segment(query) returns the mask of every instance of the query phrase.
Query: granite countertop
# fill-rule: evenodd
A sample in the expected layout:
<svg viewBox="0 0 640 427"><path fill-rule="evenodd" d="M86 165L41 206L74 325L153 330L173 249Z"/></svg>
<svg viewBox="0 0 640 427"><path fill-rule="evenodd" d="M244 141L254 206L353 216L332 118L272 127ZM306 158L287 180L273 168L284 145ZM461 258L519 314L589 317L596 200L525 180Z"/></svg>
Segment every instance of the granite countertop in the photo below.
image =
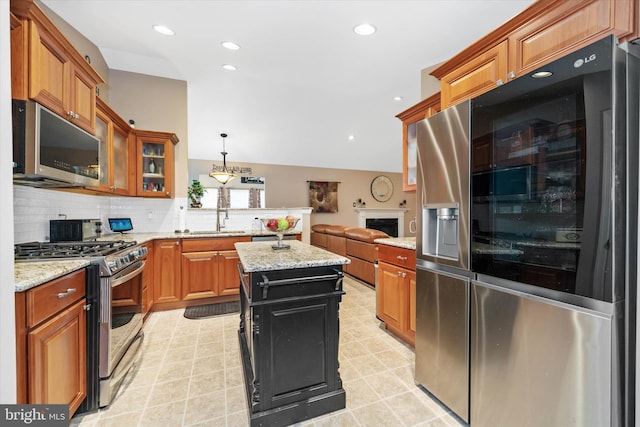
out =
<svg viewBox="0 0 640 427"><path fill-rule="evenodd" d="M28 261L14 262L14 287L16 292L24 291L89 265L90 261L86 259L58 259L56 260ZM267 236L275 236L276 233L268 231L255 231L233 230L219 232L206 230L183 233L179 232L129 233L112 233L103 235L97 240L104 241L135 241L142 244L158 239L197 238L209 238ZM302 231L294 230L287 233L291 235L300 234ZM274 244L273 240L267 243Z"/></svg>
<svg viewBox="0 0 640 427"><path fill-rule="evenodd" d="M72 260L38 261L18 262L14 263L14 283L16 292L22 292L82 268L84 268L90 264L90 261L86 259L76 259Z"/></svg>
<svg viewBox="0 0 640 427"><path fill-rule="evenodd" d="M373 243L381 244L403 248L412 250L416 250L416 236L410 237L399 237L383 238L375 239Z"/></svg>
<svg viewBox="0 0 640 427"><path fill-rule="evenodd" d="M290 245L290 249L276 250L272 249L273 241L263 242L239 242L235 244L238 255L245 272L254 272L279 270L325 266L346 264L350 263L350 259L325 250L296 240L289 240L284 243Z"/></svg>

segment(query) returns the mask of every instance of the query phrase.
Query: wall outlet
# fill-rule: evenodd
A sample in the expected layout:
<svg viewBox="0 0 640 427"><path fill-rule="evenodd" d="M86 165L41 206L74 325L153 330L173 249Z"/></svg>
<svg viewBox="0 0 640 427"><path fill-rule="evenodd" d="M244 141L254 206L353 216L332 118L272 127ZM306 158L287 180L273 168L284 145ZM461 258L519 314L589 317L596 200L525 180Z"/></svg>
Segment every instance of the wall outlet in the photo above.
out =
<svg viewBox="0 0 640 427"><path fill-rule="evenodd" d="M150 219L154 218L153 217L153 213L150 209L147 214L147 218Z"/></svg>

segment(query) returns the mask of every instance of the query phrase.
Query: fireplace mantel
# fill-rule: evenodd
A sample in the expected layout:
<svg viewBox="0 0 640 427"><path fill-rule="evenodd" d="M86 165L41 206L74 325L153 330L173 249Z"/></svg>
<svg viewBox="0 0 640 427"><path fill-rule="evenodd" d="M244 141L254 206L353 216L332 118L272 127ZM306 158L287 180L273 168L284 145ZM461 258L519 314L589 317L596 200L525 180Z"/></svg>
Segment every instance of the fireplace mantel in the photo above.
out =
<svg viewBox="0 0 640 427"><path fill-rule="evenodd" d="M358 227L362 228L366 228L366 219L371 218L371 219L382 218L396 218L398 221L398 237L404 237L404 217L408 209L404 208L356 208L355 210L358 214Z"/></svg>

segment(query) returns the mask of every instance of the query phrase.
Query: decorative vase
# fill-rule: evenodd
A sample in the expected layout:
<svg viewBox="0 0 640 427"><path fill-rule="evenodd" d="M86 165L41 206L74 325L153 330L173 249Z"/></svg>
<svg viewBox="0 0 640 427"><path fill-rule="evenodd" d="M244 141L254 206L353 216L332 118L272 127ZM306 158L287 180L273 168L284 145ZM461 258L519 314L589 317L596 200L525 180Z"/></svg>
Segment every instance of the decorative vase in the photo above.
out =
<svg viewBox="0 0 640 427"><path fill-rule="evenodd" d="M201 196L195 195L191 195L190 198L190 207L193 208L201 208L202 206L201 200Z"/></svg>

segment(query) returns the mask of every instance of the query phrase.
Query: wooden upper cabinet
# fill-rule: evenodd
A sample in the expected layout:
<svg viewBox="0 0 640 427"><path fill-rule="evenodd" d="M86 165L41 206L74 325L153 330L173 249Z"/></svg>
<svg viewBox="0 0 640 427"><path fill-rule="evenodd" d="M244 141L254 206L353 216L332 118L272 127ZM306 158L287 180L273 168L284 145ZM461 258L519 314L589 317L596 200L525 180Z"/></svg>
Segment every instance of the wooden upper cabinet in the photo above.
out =
<svg viewBox="0 0 640 427"><path fill-rule="evenodd" d="M441 78L441 100L443 107L454 105L464 100L471 98L494 88L498 84L505 82L508 74L507 65L507 41L505 40L462 65L458 68Z"/></svg>
<svg viewBox="0 0 640 427"><path fill-rule="evenodd" d="M398 119L402 120L403 126L402 146L403 150L403 191L408 192L412 192L416 191L417 175L417 146L416 123L421 120L431 116L440 111L440 92L427 98L396 116Z"/></svg>
<svg viewBox="0 0 640 427"><path fill-rule="evenodd" d="M516 77L524 74L580 48L594 42L607 35L613 34L621 40L634 32L634 17L637 12L637 2L630 0L572 0L559 3L558 7L548 13L530 21L512 33L509 38L509 66Z"/></svg>
<svg viewBox="0 0 640 427"><path fill-rule="evenodd" d="M132 134L135 139L136 151L137 167L136 190L135 194L139 196L149 197L174 198L174 154L175 146L179 141L176 135L172 133L140 130L133 130Z"/></svg>
<svg viewBox="0 0 640 427"><path fill-rule="evenodd" d="M11 10L16 18L22 21L21 28L12 25L11 43L12 63L12 97L22 99L29 98L37 101L54 112L93 134L95 130L96 110L96 86L105 82L101 77L55 26L52 22L32 0L11 0Z"/></svg>
<svg viewBox="0 0 640 427"><path fill-rule="evenodd" d="M135 141L130 143L129 134L131 130L130 126L98 96L97 101L96 124L96 135L100 141L100 160L99 185L93 189L103 192L125 195L135 195L136 160L135 155Z"/></svg>
<svg viewBox="0 0 640 427"><path fill-rule="evenodd" d="M509 81L611 34L615 35L622 42L638 37L637 23L635 18L638 14L638 2L633 0L539 0L520 14L461 52L434 70L430 73L441 80L442 109L481 94L501 84Z"/></svg>

